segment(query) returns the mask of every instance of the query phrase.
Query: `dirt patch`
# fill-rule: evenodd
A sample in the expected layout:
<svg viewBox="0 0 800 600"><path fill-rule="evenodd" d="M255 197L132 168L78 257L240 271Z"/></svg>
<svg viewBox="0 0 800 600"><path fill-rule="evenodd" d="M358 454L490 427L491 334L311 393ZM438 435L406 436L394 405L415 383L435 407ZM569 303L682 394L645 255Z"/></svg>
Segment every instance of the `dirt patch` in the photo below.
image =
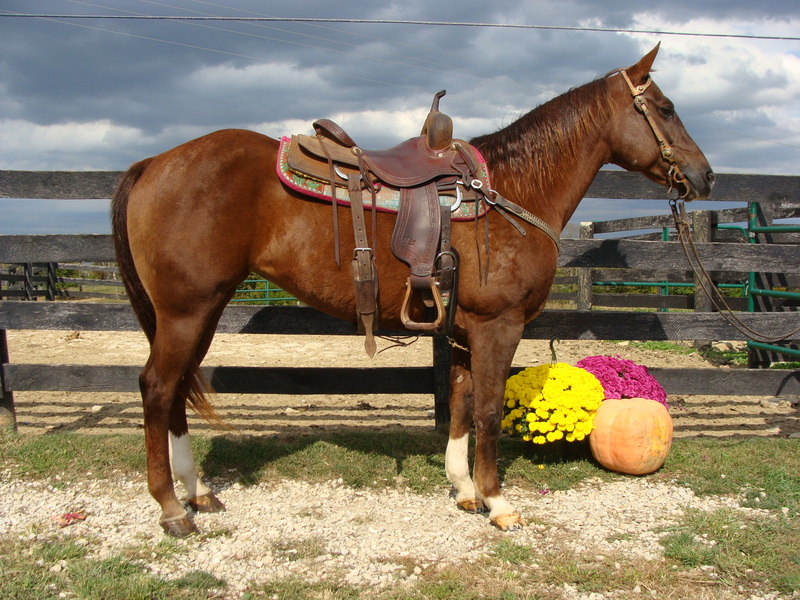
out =
<svg viewBox="0 0 800 600"><path fill-rule="evenodd" d="M292 433L343 427L395 427L429 429L434 427L433 396L429 394L413 395L302 395L220 394L214 399L221 415L238 433L258 435ZM204 364L211 366L331 366L355 367L428 366L432 360L432 342L425 337L405 347L389 348L388 342L381 342L379 349L388 348L369 360L363 349L363 339L355 336L291 336L220 334L215 339ZM669 396L676 436L767 436L784 437L800 435L800 411L794 398L780 400L755 396ZM77 431L84 433L132 432L142 427L142 412L139 394L103 392L16 392L15 399L20 432ZM142 333L38 331L7 331L11 362L22 363L105 365L143 365L148 356L148 345ZM714 366L697 354L682 355L604 341L563 341L557 345L559 360L572 364L584 357L598 354L617 355L651 367L706 368ZM550 360L547 341L523 340L513 361L516 366L533 366ZM190 430L211 435L219 432L203 421L191 417Z"/></svg>

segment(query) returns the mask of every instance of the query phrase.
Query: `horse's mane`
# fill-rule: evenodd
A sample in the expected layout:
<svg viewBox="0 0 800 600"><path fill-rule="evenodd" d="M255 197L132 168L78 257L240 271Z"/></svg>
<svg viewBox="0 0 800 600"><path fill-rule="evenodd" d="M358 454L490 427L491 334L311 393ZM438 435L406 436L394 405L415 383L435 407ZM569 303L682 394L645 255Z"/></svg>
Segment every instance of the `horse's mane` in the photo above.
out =
<svg viewBox="0 0 800 600"><path fill-rule="evenodd" d="M508 184L526 187L515 192L525 194L532 193L541 194L549 181L570 176L570 167L575 168L571 158L576 158L588 132L598 127L608 119L611 113L607 77L602 77L574 89L539 106L499 131L472 139L471 143L479 149L495 173L502 173ZM539 174L536 178L520 176L526 173ZM532 190L528 188L531 184L536 187ZM512 173L518 176L509 178Z"/></svg>

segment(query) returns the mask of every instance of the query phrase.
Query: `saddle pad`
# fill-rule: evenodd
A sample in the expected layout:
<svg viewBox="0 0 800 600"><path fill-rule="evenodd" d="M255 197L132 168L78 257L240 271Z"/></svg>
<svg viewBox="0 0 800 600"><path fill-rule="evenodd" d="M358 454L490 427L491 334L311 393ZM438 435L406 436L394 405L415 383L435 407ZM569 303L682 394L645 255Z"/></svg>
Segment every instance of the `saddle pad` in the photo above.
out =
<svg viewBox="0 0 800 600"><path fill-rule="evenodd" d="M280 146L276 168L278 176L285 185L302 194L323 201L332 202L331 186L329 181L322 181L291 169L288 164L288 155L293 142L291 138L283 137L280 141ZM397 213L400 205L400 190L384 184L376 195L376 209L380 211ZM463 201L460 205L451 215L451 219L457 221L475 220L475 209L476 201ZM349 193L346 187L335 186L336 201L342 205L350 206ZM452 206L456 201L455 197L446 195L439 195L439 201L442 206ZM488 168L483 160L480 165L482 178L488 181ZM491 207L485 203L481 203L481 210L477 217L482 217ZM371 202L367 199L364 203L364 209L371 209Z"/></svg>

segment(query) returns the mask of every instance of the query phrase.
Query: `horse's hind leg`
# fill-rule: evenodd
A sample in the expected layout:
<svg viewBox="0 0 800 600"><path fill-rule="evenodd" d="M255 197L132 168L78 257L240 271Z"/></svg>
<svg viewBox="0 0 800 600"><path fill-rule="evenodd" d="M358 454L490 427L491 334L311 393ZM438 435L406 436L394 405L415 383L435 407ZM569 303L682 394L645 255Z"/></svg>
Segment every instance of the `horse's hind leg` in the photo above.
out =
<svg viewBox="0 0 800 600"><path fill-rule="evenodd" d="M157 331L151 347L150 356L140 377L140 386L143 402L149 492L162 508L160 523L168 534L178 536L187 535L197 530L175 493L171 470L169 444L170 433L177 442L174 446L178 451L176 464L181 465L181 475L196 489L194 464L189 450L185 410L185 395L182 391L182 380L191 376L197 363L196 355L211 321L216 325L216 320L209 317L218 314L217 310L205 311L199 310L191 314L171 317L159 313ZM188 466L187 455L192 463Z"/></svg>
<svg viewBox="0 0 800 600"><path fill-rule="evenodd" d="M173 479L181 481L187 492L186 502L197 512L221 512L225 510L224 505L215 495L199 476L192 454L189 435L187 429L181 434L176 434L170 427L169 440L170 463ZM185 406L183 418L185 422ZM176 404L176 411L179 403L179 400Z"/></svg>
<svg viewBox="0 0 800 600"><path fill-rule="evenodd" d="M225 510L224 506L200 477L193 458L188 431L188 425L186 417L186 403L177 398L173 405L173 412L170 419L169 440L170 461L173 479L181 481L187 493L185 502L198 512L220 512ZM202 361L209 348L214 335L219 315L215 315L211 320L201 340L195 355L195 364L199 365Z"/></svg>

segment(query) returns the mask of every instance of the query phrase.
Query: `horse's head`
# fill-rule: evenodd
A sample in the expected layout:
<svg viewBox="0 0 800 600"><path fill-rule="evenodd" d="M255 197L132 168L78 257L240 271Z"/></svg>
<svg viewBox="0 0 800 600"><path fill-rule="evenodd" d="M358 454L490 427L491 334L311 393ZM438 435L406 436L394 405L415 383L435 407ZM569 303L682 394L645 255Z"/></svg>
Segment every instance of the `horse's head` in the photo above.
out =
<svg viewBox="0 0 800 600"><path fill-rule="evenodd" d="M641 172L654 181L676 190L678 194L686 200L701 199L708 197L714 184L715 176L705 156L686 131L671 102L651 79L650 73L653 62L658 52L659 44L632 67L620 70L609 76L609 90L617 107L611 139L612 156L610 161L628 170Z"/></svg>

